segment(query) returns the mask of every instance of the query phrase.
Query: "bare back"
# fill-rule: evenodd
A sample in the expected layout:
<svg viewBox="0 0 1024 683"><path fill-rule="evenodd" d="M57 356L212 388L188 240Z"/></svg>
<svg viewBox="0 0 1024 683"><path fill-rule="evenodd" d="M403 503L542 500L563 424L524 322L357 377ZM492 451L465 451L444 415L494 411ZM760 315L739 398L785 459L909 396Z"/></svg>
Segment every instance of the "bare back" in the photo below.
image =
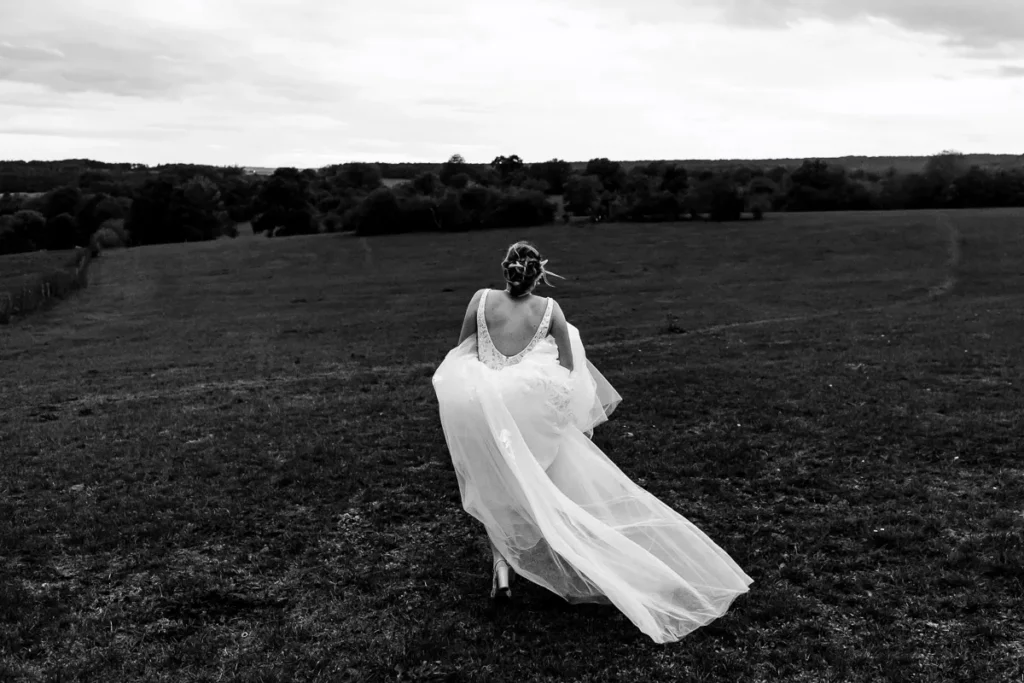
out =
<svg viewBox="0 0 1024 683"><path fill-rule="evenodd" d="M486 290L484 305L484 319L488 333L495 348L500 353L509 357L517 355L529 345L542 323L548 304L548 298L532 295L518 299L512 299L505 291Z"/></svg>

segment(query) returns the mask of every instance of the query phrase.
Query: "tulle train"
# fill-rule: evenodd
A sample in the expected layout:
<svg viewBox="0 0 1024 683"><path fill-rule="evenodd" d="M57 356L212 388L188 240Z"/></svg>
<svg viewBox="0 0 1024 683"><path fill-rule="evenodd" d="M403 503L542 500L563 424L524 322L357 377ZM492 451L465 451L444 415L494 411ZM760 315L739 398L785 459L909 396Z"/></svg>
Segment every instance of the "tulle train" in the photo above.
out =
<svg viewBox="0 0 1024 683"><path fill-rule="evenodd" d="M484 525L489 537L517 573L572 602L612 603L656 643L675 641L725 613L734 599L747 591L752 579L717 545L689 521L630 480L589 438L587 433L606 420L622 399L587 358L577 328L569 326L575 369L571 374L557 363L557 346L547 338L516 365L497 371L477 361L475 337L450 351L433 377L441 419L466 511Z"/></svg>

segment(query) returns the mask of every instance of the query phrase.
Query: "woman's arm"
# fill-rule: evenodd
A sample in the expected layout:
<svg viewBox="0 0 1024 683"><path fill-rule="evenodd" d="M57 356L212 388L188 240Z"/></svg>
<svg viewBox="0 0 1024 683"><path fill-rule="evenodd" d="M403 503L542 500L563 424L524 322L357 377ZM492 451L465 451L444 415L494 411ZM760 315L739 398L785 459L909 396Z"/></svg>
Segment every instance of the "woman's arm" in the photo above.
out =
<svg viewBox="0 0 1024 683"><path fill-rule="evenodd" d="M478 290L471 299L468 305L464 318L458 344L460 345L468 338L477 333L476 312L483 290Z"/></svg>
<svg viewBox="0 0 1024 683"><path fill-rule="evenodd" d="M550 327L550 333L554 337L558 350L559 363L568 370L572 372L574 368L574 361L570 344L567 323L564 314L556 300L553 304L552 319Z"/></svg>

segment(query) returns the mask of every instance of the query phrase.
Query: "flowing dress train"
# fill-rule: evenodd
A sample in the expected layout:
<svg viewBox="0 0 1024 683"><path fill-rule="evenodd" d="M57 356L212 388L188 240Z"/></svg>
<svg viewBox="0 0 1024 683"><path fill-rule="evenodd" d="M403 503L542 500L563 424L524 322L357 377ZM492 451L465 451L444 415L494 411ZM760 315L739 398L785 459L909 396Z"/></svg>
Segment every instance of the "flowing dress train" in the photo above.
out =
<svg viewBox="0 0 1024 683"><path fill-rule="evenodd" d="M673 642L724 614L734 599L747 591L752 581L730 556L688 520L629 479L589 438L593 428L607 420L622 399L587 357L577 328L567 325L575 368L571 373L559 364L557 347L549 332L553 302L549 299L542 321L529 344L516 356L505 356L494 347L484 316L486 289L477 310L477 333L449 352L433 376L441 421L459 485L464 509L483 524L491 541L518 574L573 603L590 602L613 604L656 643Z"/></svg>

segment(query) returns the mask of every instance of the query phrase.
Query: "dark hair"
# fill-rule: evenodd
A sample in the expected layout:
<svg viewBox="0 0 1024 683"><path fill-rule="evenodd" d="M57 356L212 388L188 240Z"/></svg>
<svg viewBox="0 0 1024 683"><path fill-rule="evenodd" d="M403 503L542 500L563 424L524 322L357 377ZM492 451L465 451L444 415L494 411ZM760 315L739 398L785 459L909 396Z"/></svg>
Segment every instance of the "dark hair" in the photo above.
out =
<svg viewBox="0 0 1024 683"><path fill-rule="evenodd" d="M504 278L509 287L510 294L515 297L521 296L531 290L543 273L542 258L538 248L528 241L519 241L509 247L502 265Z"/></svg>

